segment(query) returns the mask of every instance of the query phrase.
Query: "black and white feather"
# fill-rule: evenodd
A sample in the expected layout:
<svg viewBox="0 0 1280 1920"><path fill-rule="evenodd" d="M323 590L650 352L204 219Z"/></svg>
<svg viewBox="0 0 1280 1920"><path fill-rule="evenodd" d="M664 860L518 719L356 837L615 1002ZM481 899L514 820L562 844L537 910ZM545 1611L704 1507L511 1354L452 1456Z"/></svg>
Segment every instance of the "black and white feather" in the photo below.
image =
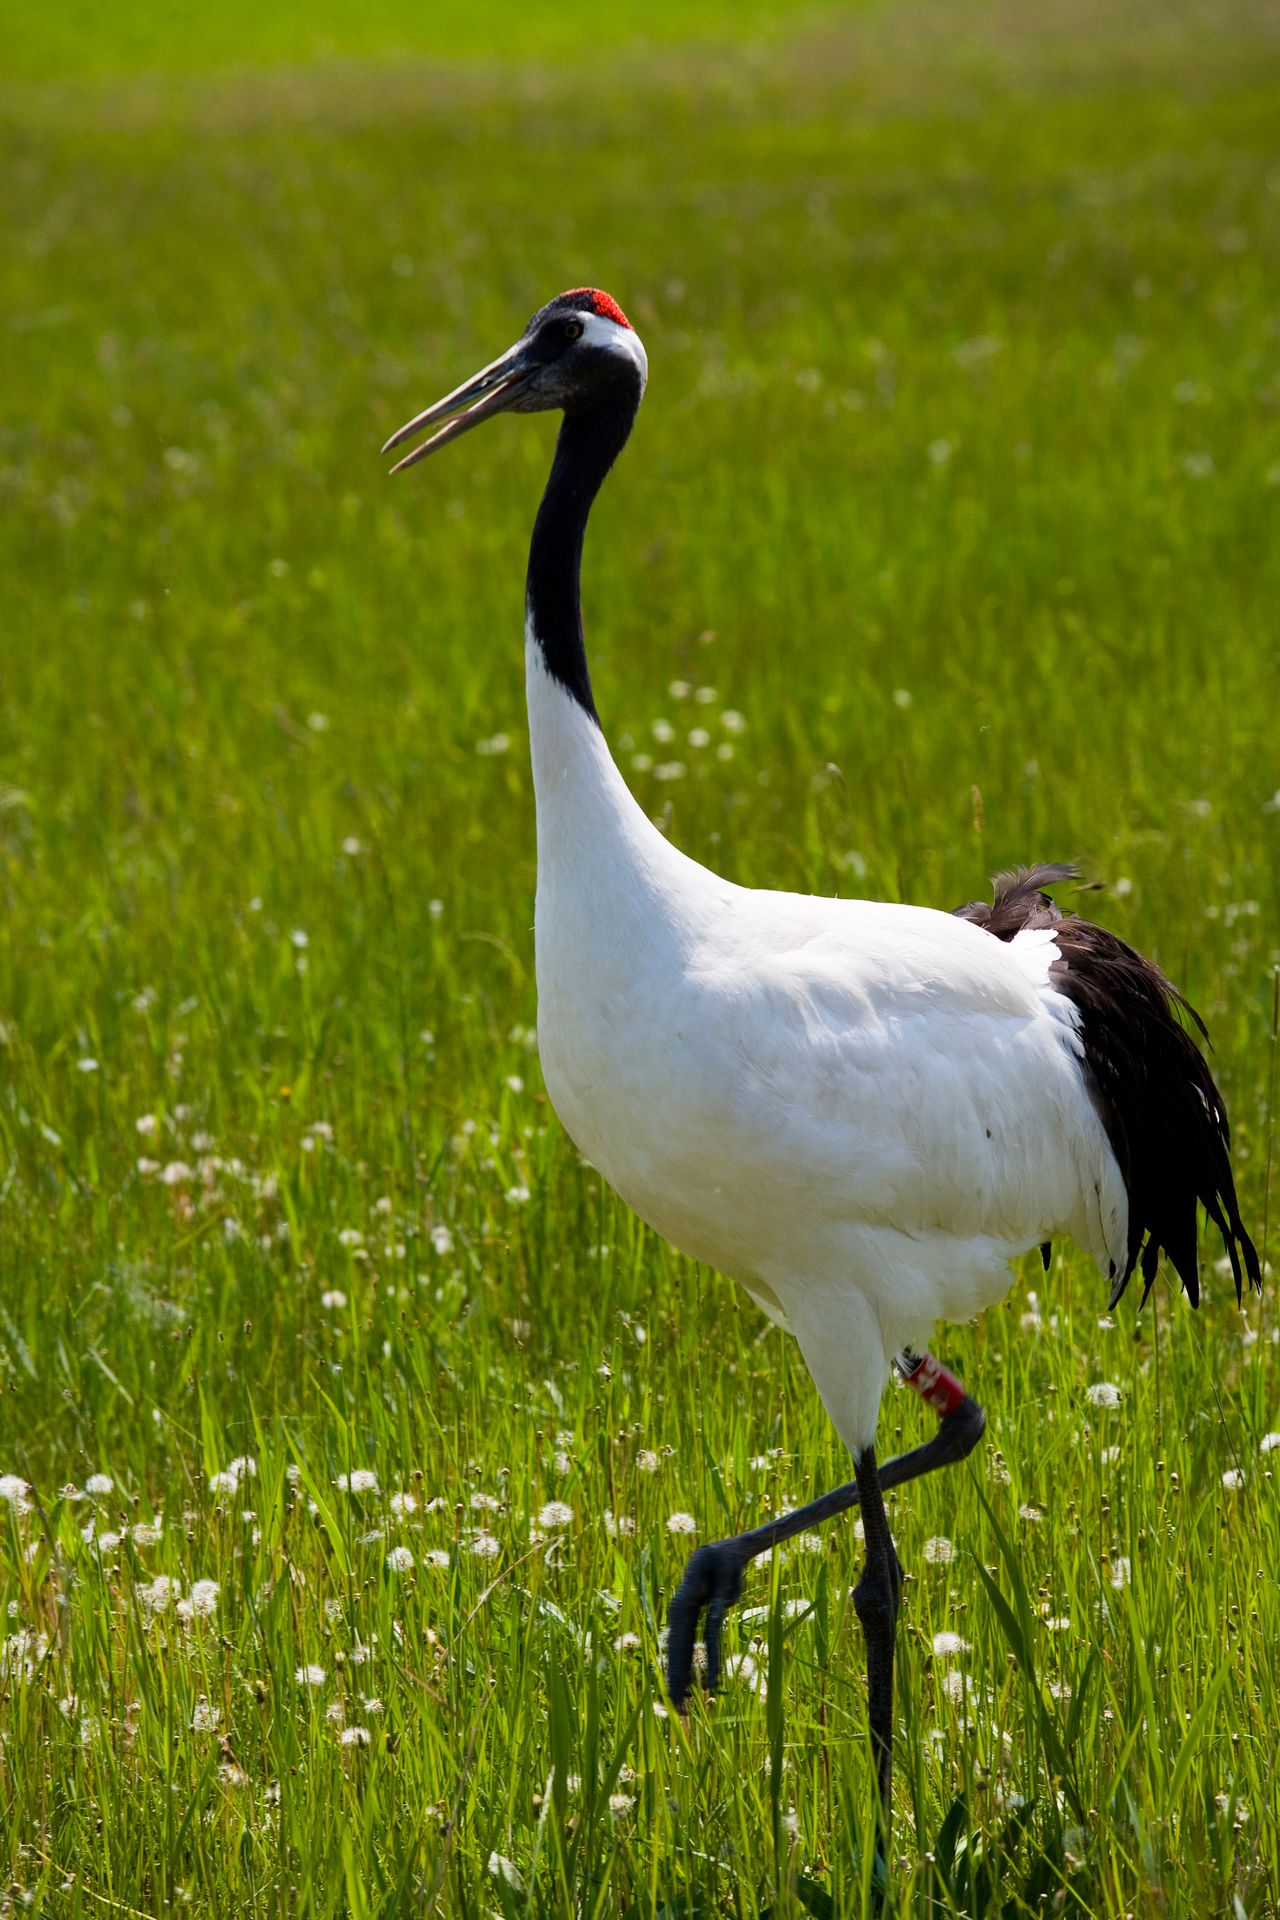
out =
<svg viewBox="0 0 1280 1920"><path fill-rule="evenodd" d="M1240 1218L1230 1159L1230 1130L1224 1102L1188 1026L1209 1037L1201 1018L1156 965L1109 931L1061 909L1043 889L1075 878L1074 867L1047 864L996 875L993 904L969 903L957 913L1006 943L1029 931L1048 928L1059 957L1050 963L1050 979L1078 1010L1088 1086L1124 1180L1128 1198L1128 1256L1115 1277L1109 1304L1118 1303L1136 1266L1142 1269L1145 1305L1163 1249L1178 1274L1193 1306L1198 1305L1197 1201L1221 1234L1240 1302L1245 1275L1256 1289L1262 1283L1257 1251Z"/></svg>

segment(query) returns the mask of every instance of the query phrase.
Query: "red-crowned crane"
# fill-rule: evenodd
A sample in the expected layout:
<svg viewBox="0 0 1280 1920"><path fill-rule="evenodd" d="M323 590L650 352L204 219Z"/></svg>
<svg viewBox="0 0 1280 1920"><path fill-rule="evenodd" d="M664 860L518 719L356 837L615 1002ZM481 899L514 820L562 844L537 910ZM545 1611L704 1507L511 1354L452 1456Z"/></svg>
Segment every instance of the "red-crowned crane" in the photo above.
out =
<svg viewBox="0 0 1280 1920"><path fill-rule="evenodd" d="M670 1608L667 1683L674 1702L684 1703L704 1611L708 1685L717 1683L721 1625L751 1557L857 1503L862 1511L867 1559L854 1598L866 1641L871 1736L885 1839L890 1805L894 1634L901 1579L882 1492L966 1455L984 1430L983 1410L920 1345L935 1320L965 1321L1006 1294L1010 1259L1067 1234L1096 1258L1117 1301L1137 1264L1149 1290L1162 1247L1197 1304L1197 1200L1223 1237L1240 1297L1244 1274L1260 1287L1259 1258L1237 1211L1224 1101L1178 1014L1190 1011L1158 969L1109 932L1058 909L1041 889L1073 871L1050 865L996 878L994 905L938 910L741 888L671 846L627 789L601 730L588 673L578 588L585 529L594 497L628 438L645 389L648 362L640 339L613 298L586 287L561 294L536 313L509 351L394 434L387 448L436 425L396 472L501 412L562 411L563 421L532 536L526 583L526 685L537 821L536 961L539 1047L548 1092L571 1138L632 1208L679 1248L738 1280L771 1318L793 1331L827 1410L855 1459L854 1481L787 1516L696 1550ZM873 1440L890 1365L929 1401L940 1421L928 1442L879 1466Z"/></svg>

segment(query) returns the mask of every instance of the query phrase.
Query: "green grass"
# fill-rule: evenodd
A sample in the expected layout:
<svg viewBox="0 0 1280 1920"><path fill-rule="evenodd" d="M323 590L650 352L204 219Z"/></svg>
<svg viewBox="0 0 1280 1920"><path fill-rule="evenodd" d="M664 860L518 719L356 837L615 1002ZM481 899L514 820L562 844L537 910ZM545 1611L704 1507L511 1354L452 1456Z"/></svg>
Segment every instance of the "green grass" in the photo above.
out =
<svg viewBox="0 0 1280 1920"><path fill-rule="evenodd" d="M1 1514L0 1881L47 1915L862 1914L873 1816L851 1529L757 1571L729 1645L757 1662L684 1729L663 1714L656 1631L692 1540L666 1524L686 1512L706 1539L848 1475L796 1352L741 1296L642 1230L575 1155L545 1101L533 1046L533 833L520 686L523 552L552 428L507 420L394 485L376 451L388 430L497 351L561 285L608 285L644 332L653 378L636 435L592 522L585 587L597 693L621 765L679 844L743 881L954 904L1016 859L1077 857L1105 888L1088 908L1162 961L1211 1021L1247 1219L1268 1223L1280 930L1280 50L1269 11L902 4L770 41L569 58L576 16L511 14L516 67L371 61L197 79L10 85L4 95L0 790L0 1470L30 1484ZM967 1467L898 1495L892 1517L910 1580L901 1632L895 1914L1271 1915L1280 1878L1274 1750L1280 1715L1280 1519L1263 1436L1280 1425L1274 1297L1240 1315L1220 1275L1198 1317L1165 1289L1107 1319L1098 1275L1068 1247L1018 1275L1008 1304L938 1343L989 1410L988 1442ZM199 70L216 34L148 21L137 63ZM122 45L88 24L63 67L101 76ZM928 1417L888 1394L883 1449L920 1438ZM265 10L254 57L310 51ZM179 1616L199 1580L219 1584L211 1615ZM632 33L621 7L592 28L606 49Z"/></svg>

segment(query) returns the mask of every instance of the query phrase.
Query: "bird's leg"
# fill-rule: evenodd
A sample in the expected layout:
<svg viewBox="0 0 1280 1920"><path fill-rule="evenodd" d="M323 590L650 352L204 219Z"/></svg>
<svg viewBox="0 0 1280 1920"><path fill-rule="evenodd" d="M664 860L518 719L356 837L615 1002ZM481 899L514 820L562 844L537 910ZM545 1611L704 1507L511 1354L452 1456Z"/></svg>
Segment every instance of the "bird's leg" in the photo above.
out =
<svg viewBox="0 0 1280 1920"><path fill-rule="evenodd" d="M719 1676L721 1627L727 1611L740 1598L744 1569L752 1559L799 1533L816 1527L861 1502L861 1490L856 1479L783 1516L737 1535L699 1547L692 1556L668 1614L667 1677L670 1698L682 1707L689 1689L699 1622L706 1611L707 1687L714 1691ZM881 1493L963 1458L974 1448L985 1427L985 1413L960 1382L932 1357L905 1350L893 1362L904 1379L939 1415L938 1429L925 1443L884 1463L877 1472Z"/></svg>
<svg viewBox="0 0 1280 1920"><path fill-rule="evenodd" d="M880 1818L877 1853L887 1858L891 1821L894 1638L903 1577L888 1525L874 1447L867 1447L856 1459L855 1478L863 1521L866 1552L864 1571L852 1596L866 1642L869 1726L877 1781Z"/></svg>

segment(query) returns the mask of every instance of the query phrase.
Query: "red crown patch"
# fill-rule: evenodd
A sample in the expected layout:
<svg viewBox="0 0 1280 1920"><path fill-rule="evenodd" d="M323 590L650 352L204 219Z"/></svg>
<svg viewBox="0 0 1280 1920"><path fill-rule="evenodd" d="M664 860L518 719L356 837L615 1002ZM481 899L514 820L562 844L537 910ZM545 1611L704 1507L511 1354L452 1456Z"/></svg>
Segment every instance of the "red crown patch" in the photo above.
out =
<svg viewBox="0 0 1280 1920"><path fill-rule="evenodd" d="M570 290L560 297L583 300L597 315L608 318L628 330L634 330L626 316L615 300L607 293L599 289L589 288L580 288Z"/></svg>

